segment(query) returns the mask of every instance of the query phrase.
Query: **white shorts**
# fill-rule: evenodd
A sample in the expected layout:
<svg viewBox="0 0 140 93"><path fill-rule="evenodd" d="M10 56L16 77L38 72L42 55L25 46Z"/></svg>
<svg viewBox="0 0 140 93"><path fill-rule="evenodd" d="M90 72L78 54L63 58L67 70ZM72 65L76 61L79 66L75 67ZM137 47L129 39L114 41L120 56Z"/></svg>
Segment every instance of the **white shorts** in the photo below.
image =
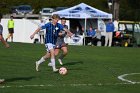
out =
<svg viewBox="0 0 140 93"><path fill-rule="evenodd" d="M48 44L45 44L46 49L49 53L51 49L55 49L55 45L51 43L46 43Z"/></svg>

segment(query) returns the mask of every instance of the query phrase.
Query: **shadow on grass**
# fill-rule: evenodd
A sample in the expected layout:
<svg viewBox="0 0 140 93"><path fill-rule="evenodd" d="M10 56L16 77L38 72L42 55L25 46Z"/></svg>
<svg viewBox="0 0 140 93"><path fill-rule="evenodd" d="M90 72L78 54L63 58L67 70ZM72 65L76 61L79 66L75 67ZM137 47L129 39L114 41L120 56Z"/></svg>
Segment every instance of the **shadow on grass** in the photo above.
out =
<svg viewBox="0 0 140 93"><path fill-rule="evenodd" d="M81 61L72 61L74 62L69 62L64 64L64 66L71 65L79 64L83 64L83 62Z"/></svg>
<svg viewBox="0 0 140 93"><path fill-rule="evenodd" d="M79 61L73 61L66 63L62 66L68 66L72 65L83 64L85 62ZM80 67L76 68L78 67L74 68L76 67L72 68L69 67L68 70L82 70L84 69Z"/></svg>
<svg viewBox="0 0 140 93"><path fill-rule="evenodd" d="M7 79L4 81L9 82L11 82L23 80L28 81L36 77L31 76L33 77L19 77Z"/></svg>

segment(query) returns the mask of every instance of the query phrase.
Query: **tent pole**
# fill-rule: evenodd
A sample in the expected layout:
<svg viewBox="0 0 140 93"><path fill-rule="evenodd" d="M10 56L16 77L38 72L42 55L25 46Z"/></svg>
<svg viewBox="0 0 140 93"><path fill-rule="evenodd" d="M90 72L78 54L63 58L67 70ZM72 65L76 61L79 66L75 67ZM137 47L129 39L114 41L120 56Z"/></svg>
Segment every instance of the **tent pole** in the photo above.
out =
<svg viewBox="0 0 140 93"><path fill-rule="evenodd" d="M85 45L86 41L85 43L86 39L85 41L86 37L85 39L86 35L86 31L87 27L86 29L87 21L87 19L85 17L85 21L84 32L84 37L83 35L84 39L84 47Z"/></svg>

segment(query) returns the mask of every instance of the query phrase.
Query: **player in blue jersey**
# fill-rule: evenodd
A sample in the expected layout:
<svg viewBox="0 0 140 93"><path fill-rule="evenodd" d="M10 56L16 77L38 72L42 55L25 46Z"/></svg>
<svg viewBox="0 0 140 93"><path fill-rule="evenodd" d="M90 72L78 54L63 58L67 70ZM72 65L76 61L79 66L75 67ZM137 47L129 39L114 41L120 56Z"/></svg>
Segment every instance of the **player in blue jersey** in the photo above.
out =
<svg viewBox="0 0 140 93"><path fill-rule="evenodd" d="M63 65L62 59L67 55L68 51L67 45L64 41L64 37L67 36L71 37L71 36L74 34L69 31L60 36L58 36L55 49L55 55L56 57L59 53L61 49L62 51L62 52L60 56L59 55L58 60L61 66L62 65ZM66 24L66 20L63 16L61 19L61 24L65 27L63 28L68 29L68 26ZM51 61L48 65L48 66L52 66Z"/></svg>
<svg viewBox="0 0 140 93"><path fill-rule="evenodd" d="M63 32L62 31L67 29L64 29L63 25L59 24L58 22L60 18L59 15L55 14L53 15L52 16L52 22L50 22L41 27L40 27L29 37L32 39L33 39L35 34L37 33L42 29L46 29L45 41L45 45L47 50L47 53L42 57L41 58L41 59L36 62L36 71L39 71L38 67L40 63L44 62L46 60L50 57L51 58L51 62L52 66L54 72L57 72L58 70L57 68L56 70L55 61L55 48L54 50L56 42L58 35L61 35L59 36L63 35Z"/></svg>
<svg viewBox="0 0 140 93"><path fill-rule="evenodd" d="M2 15L0 13L0 40L5 46L6 47L7 47L8 49L9 45L4 39L2 34L3 32L3 26L1 24ZM3 83L4 83L5 79L0 79L0 84Z"/></svg>
<svg viewBox="0 0 140 93"><path fill-rule="evenodd" d="M5 41L2 34L3 32L3 26L1 24L2 15L0 15L0 41L4 44L6 48L9 48L9 44Z"/></svg>

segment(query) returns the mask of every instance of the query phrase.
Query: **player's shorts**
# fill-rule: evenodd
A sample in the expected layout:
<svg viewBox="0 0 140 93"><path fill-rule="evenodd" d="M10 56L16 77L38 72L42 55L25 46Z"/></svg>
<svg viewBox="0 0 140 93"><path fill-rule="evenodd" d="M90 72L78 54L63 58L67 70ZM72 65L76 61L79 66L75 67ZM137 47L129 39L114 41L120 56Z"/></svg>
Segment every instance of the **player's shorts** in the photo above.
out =
<svg viewBox="0 0 140 93"><path fill-rule="evenodd" d="M51 43L46 43L48 44L45 44L46 49L49 53L51 49L55 49L55 45Z"/></svg>
<svg viewBox="0 0 140 93"><path fill-rule="evenodd" d="M14 33L14 28L10 28L8 29L9 33Z"/></svg>
<svg viewBox="0 0 140 93"><path fill-rule="evenodd" d="M55 45L55 49L61 49L62 47L66 47L67 45L67 44L63 42L64 43L57 44Z"/></svg>

